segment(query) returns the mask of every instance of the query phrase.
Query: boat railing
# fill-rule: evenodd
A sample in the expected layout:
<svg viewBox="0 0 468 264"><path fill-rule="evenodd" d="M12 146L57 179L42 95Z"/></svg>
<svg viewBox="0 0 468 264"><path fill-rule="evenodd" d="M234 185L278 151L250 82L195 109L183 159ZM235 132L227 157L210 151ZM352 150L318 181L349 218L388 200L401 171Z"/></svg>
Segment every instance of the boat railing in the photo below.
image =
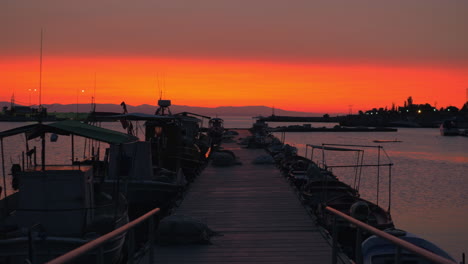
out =
<svg viewBox="0 0 468 264"><path fill-rule="evenodd" d="M147 213L119 228L85 244L46 263L47 264L51 264L68 263L79 257L84 255L97 248L97 259L96 263L100 264L104 263L104 245L110 240L126 232L127 232L127 248L128 259L127 263L133 263L133 256L135 252L135 227L148 220L148 243L152 243L155 238L155 217L160 212L160 208L155 208ZM148 263L154 263L154 251L150 249L149 254Z"/></svg>
<svg viewBox="0 0 468 264"><path fill-rule="evenodd" d="M336 264L338 257L338 229L337 218L341 218L355 226L357 230L356 233L356 237L355 260L357 264L363 263L361 248L362 240L362 231L366 231L372 234L387 240L395 245L395 256L394 263L398 264L402 263L402 249L407 250L433 263L444 264L457 264L457 263L433 253L427 250L380 230L328 206L324 208L334 216L332 234L332 264Z"/></svg>

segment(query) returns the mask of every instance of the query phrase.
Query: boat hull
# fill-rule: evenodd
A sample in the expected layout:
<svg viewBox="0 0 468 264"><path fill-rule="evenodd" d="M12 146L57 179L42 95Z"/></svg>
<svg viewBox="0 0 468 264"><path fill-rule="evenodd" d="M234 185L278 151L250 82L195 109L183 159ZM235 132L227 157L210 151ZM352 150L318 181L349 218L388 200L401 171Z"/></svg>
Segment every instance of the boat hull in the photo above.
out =
<svg viewBox="0 0 468 264"><path fill-rule="evenodd" d="M366 239L362 244L362 251L363 263L367 264L378 263L383 263L394 262L396 249L394 244L380 237L374 235ZM425 249L435 254L455 262L455 260L446 252L433 243L415 235L398 229L389 229L384 231L410 243ZM411 252L402 249L401 258L401 263L429 263L428 261Z"/></svg>
<svg viewBox="0 0 468 264"><path fill-rule="evenodd" d="M146 180L144 181L130 181L126 183L121 182L119 187L122 192L126 194L126 197L129 204L129 215L130 219L135 219L145 213L157 207L161 208L163 211L171 207L181 194L185 187L184 185L153 181ZM117 182L109 180L111 181L105 181L102 186L103 190L108 192L117 187Z"/></svg>
<svg viewBox="0 0 468 264"><path fill-rule="evenodd" d="M34 263L42 263L51 260L91 241L93 239L89 239L66 237L57 237L49 237L41 238L36 236L33 240L33 255ZM28 236L21 236L19 237L0 240L0 263L5 264L25 264L26 259L30 259L29 244ZM122 256L122 251L125 240L125 234L122 234L114 238L104 245L103 252L103 257L104 263L118 263ZM97 263L98 261L97 249L75 260L73 263Z"/></svg>

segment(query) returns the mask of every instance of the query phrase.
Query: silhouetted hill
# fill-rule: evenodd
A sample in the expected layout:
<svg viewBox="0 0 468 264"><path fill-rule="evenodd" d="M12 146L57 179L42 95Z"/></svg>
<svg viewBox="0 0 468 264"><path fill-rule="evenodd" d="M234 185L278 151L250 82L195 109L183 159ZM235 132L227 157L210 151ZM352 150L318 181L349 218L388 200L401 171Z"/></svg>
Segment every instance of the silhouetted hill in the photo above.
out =
<svg viewBox="0 0 468 264"><path fill-rule="evenodd" d="M174 105L170 107L172 113L187 112L191 112L203 115L212 116L257 116L259 115L268 116L272 114L272 110L270 107L262 106L224 106L212 108L206 107L198 107L182 105ZM48 110L49 113L59 112L57 113L77 112L77 104L69 104L65 105L61 104L43 104ZM157 108L157 107L153 105L144 104L137 106L127 105L128 112L137 112L141 113L154 114ZM279 109L275 109L275 115L298 116L321 116L325 113L314 113L290 111ZM96 111L103 112L122 112L122 106L115 104L97 104ZM90 104L78 104L78 112L87 112L91 110ZM10 102L0 102L0 108L4 106L10 106Z"/></svg>

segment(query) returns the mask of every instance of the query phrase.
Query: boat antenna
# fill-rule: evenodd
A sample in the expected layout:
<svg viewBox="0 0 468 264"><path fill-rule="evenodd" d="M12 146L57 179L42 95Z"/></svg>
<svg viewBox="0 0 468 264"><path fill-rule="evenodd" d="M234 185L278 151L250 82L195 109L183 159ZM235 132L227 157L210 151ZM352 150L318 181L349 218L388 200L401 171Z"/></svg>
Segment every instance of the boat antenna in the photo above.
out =
<svg viewBox="0 0 468 264"><path fill-rule="evenodd" d="M94 73L94 89L92 98L91 102L92 106L92 112L95 112L96 106L95 98L96 92L96 86L97 80L96 73Z"/></svg>
<svg viewBox="0 0 468 264"><path fill-rule="evenodd" d="M42 66L43 48L43 30L41 27L40 44L40 68L39 85L39 108L42 108L42 103L41 99L42 95Z"/></svg>
<svg viewBox="0 0 468 264"><path fill-rule="evenodd" d="M11 97L11 103L10 101L11 106L10 104L10 110L14 111L13 110L15 102L15 97L14 92Z"/></svg>
<svg viewBox="0 0 468 264"><path fill-rule="evenodd" d="M162 100L163 96L163 80L161 78L161 74L158 72L156 75L157 91L158 89L159 95L159 100Z"/></svg>
<svg viewBox="0 0 468 264"><path fill-rule="evenodd" d="M155 77L155 85L156 97L159 91L159 85L158 81L159 82L158 78L158 74L156 73L154 77Z"/></svg>
<svg viewBox="0 0 468 264"><path fill-rule="evenodd" d="M163 91L162 80L160 79L158 79L159 83L158 81L159 93L159 99L162 100L163 95Z"/></svg>
<svg viewBox="0 0 468 264"><path fill-rule="evenodd" d="M162 97L164 94L166 86L166 77L165 72L161 73L163 74L162 79L162 85L161 96L161 100L162 98Z"/></svg>

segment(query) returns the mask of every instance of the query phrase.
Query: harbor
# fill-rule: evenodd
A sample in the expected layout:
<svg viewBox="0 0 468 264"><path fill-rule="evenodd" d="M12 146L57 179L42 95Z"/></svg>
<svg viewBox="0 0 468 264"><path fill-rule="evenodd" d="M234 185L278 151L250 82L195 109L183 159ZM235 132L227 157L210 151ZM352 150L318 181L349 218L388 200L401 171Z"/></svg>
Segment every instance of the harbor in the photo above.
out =
<svg viewBox="0 0 468 264"><path fill-rule="evenodd" d="M22 1L0 1L2 40L0 46L0 264L64 264L241 263L384 264L465 264L468 250L468 55L468 1L339 1L199 1Z"/></svg>
<svg viewBox="0 0 468 264"><path fill-rule="evenodd" d="M167 102L162 102L160 114L155 116L131 114L113 116L131 122L145 121L147 127L159 127L146 131L146 141L154 143L148 157L137 155L139 167L134 167L126 161L125 178L138 171L143 179L140 183L125 180L117 164L129 153L145 147L144 141L133 146L136 132L125 128L126 134L98 128L88 125L65 121L50 125L30 125L0 133L4 149L4 139L14 134L26 132L32 140L36 137L44 139L41 133L71 134L99 141L112 135L112 139L104 140L111 145L107 176L100 174L98 168L103 168L101 163L74 163L85 174L93 171L95 195L97 190L106 190L115 196L115 186L121 185L120 190L128 195L130 224L118 224L115 230L95 240L97 241L118 231L120 239L125 234L125 243L121 245L122 257L103 255L100 263L119 263L133 261L171 263L259 263L263 262L282 263L342 263L361 262L355 250L355 238L345 238L354 233L353 229L343 229L335 240L331 217L334 213L324 213L335 203L334 194L345 194L351 199L348 208L360 201L370 205L371 211L383 210L377 218L390 213L390 207L381 210L367 200L358 199L357 190L365 195L365 189L343 183L334 192L330 184L336 181L337 177L328 178L333 164L320 162L328 166L314 172L310 168L316 166L307 152L301 154L304 158L293 153L292 159L277 158L290 152L277 151L287 146L267 130L263 123L255 123L251 129L223 129L223 119L215 118L209 122L210 129L203 129L212 140L211 150L206 150L206 140L198 141L199 150L206 151L207 162L195 162L192 152L169 152L179 148L173 146L165 150L170 145L158 145L162 141L174 144L191 144L187 137L184 141L174 140L153 141L152 137L165 135L164 131L184 131L182 135L202 139L197 131L189 132L192 125L198 122L196 118L171 113L163 109L168 107ZM178 233L177 228L164 231L164 226L177 224L182 219L187 224L202 224L207 229L200 235ZM154 211L149 222L154 221L147 237L141 229L126 229L141 222L140 217ZM33 239L37 251L25 250L16 259L31 257L40 263L44 256L38 259L43 242ZM311 188L317 182L322 182L326 179L329 198L316 200L323 195L323 190ZM15 212L14 203L7 204L2 200L2 217ZM8 192L13 198L19 194L33 191L26 182L22 182L17 193ZM35 150L32 157L21 163L20 171L27 164L36 163L36 157L40 152ZM42 157L35 167L37 171L51 171L52 167L44 166ZM160 174L162 166L173 171L180 169L183 174ZM386 224L374 226L382 231L394 227L393 220ZM145 172L146 164L152 164L154 174L167 178L153 178L152 173ZM45 259L52 260L53 256L68 256L65 251L57 251ZM112 145L124 144L128 146L117 152L112 152ZM53 203L37 204L34 210L43 210L41 206L53 208ZM170 120L182 120L186 125L172 127L174 123ZM233 160L218 160L219 153L226 154ZM327 147L328 150L358 150L343 148ZM294 142L293 133L287 135L287 142ZM98 159L98 151L93 149L90 156ZM49 220L43 216L42 225L47 228ZM77 167L63 168L62 171L76 171ZM26 169L19 178L28 179ZM4 263L17 263L12 259L5 258ZM23 198L22 206L32 209ZM183 160L172 159L182 154L185 155ZM391 144L395 140L375 140ZM173 175L173 183L168 182L168 175ZM84 247L95 242L88 239L90 243L82 242ZM352 215L351 208L341 211ZM49 219L55 221L60 218L60 214ZM149 191L143 195L142 190L153 190L153 195ZM258 163L259 158L271 162ZM149 174L145 181L141 173ZM89 143L88 148L94 147L96 143ZM111 182L112 177L122 180ZM3 195L7 195L7 186ZM355 168L367 166L362 164ZM132 194L132 190L140 190Z"/></svg>

